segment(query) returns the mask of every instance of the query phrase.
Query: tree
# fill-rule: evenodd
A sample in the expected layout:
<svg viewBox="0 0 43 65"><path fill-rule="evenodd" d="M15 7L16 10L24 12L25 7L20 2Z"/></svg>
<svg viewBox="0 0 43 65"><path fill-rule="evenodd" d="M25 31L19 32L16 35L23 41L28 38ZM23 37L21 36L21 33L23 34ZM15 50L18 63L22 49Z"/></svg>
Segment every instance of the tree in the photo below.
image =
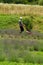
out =
<svg viewBox="0 0 43 65"><path fill-rule="evenodd" d="M29 2L26 0L15 0L15 3L20 4L18 3L23 4L27 4Z"/></svg>
<svg viewBox="0 0 43 65"><path fill-rule="evenodd" d="M0 1L2 3L5 1L1 0Z"/></svg>
<svg viewBox="0 0 43 65"><path fill-rule="evenodd" d="M12 0L3 0L5 4L6 3L12 3L14 1Z"/></svg>
<svg viewBox="0 0 43 65"><path fill-rule="evenodd" d="M43 0L39 0L38 3L39 5L43 5Z"/></svg>

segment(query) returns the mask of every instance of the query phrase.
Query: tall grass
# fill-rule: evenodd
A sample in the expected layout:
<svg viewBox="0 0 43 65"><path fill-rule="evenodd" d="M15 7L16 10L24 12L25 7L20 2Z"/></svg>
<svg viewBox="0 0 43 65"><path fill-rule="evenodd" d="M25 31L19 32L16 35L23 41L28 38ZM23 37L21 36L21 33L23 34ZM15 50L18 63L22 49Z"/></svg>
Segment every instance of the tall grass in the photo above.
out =
<svg viewBox="0 0 43 65"><path fill-rule="evenodd" d="M26 15L32 14L37 15L43 15L43 6L35 5L29 5L17 4L19 5L15 4L6 4L0 3L0 14L13 14Z"/></svg>

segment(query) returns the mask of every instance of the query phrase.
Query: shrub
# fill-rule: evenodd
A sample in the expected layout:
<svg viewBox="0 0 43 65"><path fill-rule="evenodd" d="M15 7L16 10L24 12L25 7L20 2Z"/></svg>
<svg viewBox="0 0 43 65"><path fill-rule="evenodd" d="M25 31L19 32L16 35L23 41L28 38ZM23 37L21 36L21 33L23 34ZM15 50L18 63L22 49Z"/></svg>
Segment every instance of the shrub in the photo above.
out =
<svg viewBox="0 0 43 65"><path fill-rule="evenodd" d="M24 24L27 31L31 31L31 30L33 26L32 27L32 22L31 18L29 19L30 18L25 18L23 21Z"/></svg>
<svg viewBox="0 0 43 65"><path fill-rule="evenodd" d="M43 5L43 0L39 0L38 4L39 2L39 5Z"/></svg>

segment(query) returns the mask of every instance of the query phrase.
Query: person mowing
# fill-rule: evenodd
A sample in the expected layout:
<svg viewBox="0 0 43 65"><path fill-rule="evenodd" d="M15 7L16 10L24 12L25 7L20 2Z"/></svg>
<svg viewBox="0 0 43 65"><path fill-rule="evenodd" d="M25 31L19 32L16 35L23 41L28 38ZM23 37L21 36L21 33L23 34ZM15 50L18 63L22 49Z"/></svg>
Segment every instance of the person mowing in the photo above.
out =
<svg viewBox="0 0 43 65"><path fill-rule="evenodd" d="M20 30L20 32L21 34L24 30L22 19L22 17L20 17L19 24Z"/></svg>
<svg viewBox="0 0 43 65"><path fill-rule="evenodd" d="M33 27L31 19L27 18L26 18L22 21L24 21L25 28L27 33L31 34L31 31Z"/></svg>

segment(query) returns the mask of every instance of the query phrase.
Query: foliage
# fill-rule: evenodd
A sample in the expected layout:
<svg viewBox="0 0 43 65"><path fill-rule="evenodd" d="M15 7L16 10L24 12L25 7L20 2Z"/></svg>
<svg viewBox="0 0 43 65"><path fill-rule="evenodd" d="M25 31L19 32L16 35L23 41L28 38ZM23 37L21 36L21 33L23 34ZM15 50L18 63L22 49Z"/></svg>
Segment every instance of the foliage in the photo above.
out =
<svg viewBox="0 0 43 65"><path fill-rule="evenodd" d="M29 18L25 18L23 21L27 31L29 30L30 32L33 27L32 26L32 21L31 17Z"/></svg>
<svg viewBox="0 0 43 65"><path fill-rule="evenodd" d="M16 24L18 21L18 16L14 15L0 15L0 29L12 28L11 27L13 28L16 27L17 24Z"/></svg>
<svg viewBox="0 0 43 65"><path fill-rule="evenodd" d="M42 32L43 32L43 16L40 16L30 15L28 16L21 16L23 17L22 21L23 21L25 25L26 23L26 27L31 31L32 30L36 30ZM2 14L1 16L0 14L0 29L17 29L18 31L19 27L18 23L20 15L12 15L8 14L10 15L6 14Z"/></svg>
<svg viewBox="0 0 43 65"><path fill-rule="evenodd" d="M14 1L12 0L3 0L4 3L12 3Z"/></svg>
<svg viewBox="0 0 43 65"><path fill-rule="evenodd" d="M1 28L0 33L0 37L1 35L0 40L0 62L1 60L0 64L3 65L43 65L43 33L35 32L35 33L34 35L34 31L32 35L28 35L26 34L28 33L24 32L21 34L19 34L18 30L16 31L13 29L14 30L10 29L9 28L9 27L12 28L10 25L15 26L13 27L17 26L17 28L18 28L17 24L18 26L18 22L20 15L19 16L17 15L0 15L0 30ZM40 24L38 25L43 26L42 23L43 23L42 18L43 20L43 16L41 17L42 16L38 16L40 17L36 16L30 15L32 16L23 16L23 22L27 27L29 23L29 25L32 24L36 26L37 23L37 25ZM8 37L7 39L5 35L9 36ZM30 37L32 37L31 41L30 38ZM31 30L30 26L29 27ZM33 38L34 36L34 40Z"/></svg>
<svg viewBox="0 0 43 65"><path fill-rule="evenodd" d="M5 3L11 3L22 4L36 4L43 5L43 0L0 0L0 2Z"/></svg>
<svg viewBox="0 0 43 65"><path fill-rule="evenodd" d="M39 64L35 63L36 64L32 63L19 63L13 62L3 61L5 62L0 62L1 65L43 65L43 64Z"/></svg>
<svg viewBox="0 0 43 65"><path fill-rule="evenodd" d="M0 0L0 2L5 3L11 3L22 4L38 4L43 5L43 0Z"/></svg>
<svg viewBox="0 0 43 65"><path fill-rule="evenodd" d="M39 0L38 4L39 2L39 5L43 5L43 0Z"/></svg>

